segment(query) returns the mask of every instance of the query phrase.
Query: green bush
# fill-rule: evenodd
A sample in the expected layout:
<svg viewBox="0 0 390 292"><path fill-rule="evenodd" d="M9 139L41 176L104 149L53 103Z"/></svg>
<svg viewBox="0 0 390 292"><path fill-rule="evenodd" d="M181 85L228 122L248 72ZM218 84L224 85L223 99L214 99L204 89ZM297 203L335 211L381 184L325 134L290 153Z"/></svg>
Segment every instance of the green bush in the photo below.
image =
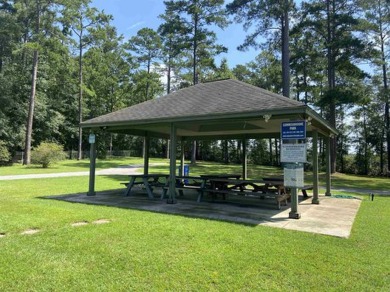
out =
<svg viewBox="0 0 390 292"><path fill-rule="evenodd" d="M49 165L57 161L64 160L66 156L61 145L55 143L47 142L42 142L39 146L32 151L31 156L31 162L35 164L41 164L43 168L48 168Z"/></svg>
<svg viewBox="0 0 390 292"><path fill-rule="evenodd" d="M0 142L0 165L8 165L10 162L11 158L10 151L9 153L7 146L6 148L5 142L1 141Z"/></svg>

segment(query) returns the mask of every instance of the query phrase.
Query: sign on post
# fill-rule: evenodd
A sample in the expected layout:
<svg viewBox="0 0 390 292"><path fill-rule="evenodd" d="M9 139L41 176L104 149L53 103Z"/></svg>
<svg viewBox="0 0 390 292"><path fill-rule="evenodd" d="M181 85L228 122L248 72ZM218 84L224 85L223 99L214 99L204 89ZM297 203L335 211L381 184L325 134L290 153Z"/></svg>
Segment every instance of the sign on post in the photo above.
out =
<svg viewBox="0 0 390 292"><path fill-rule="evenodd" d="M281 137L282 141L281 148L281 162L288 163L294 163L296 162L303 163L307 162L307 158L306 154L307 152L305 140L306 138L306 121L293 121L289 122L283 122L281 126ZM304 143L298 143L302 141Z"/></svg>
<svg viewBox="0 0 390 292"><path fill-rule="evenodd" d="M304 176L303 165L306 161L306 121L297 121L283 122L281 126L281 156L280 161L284 163L284 186L291 188L291 211L289 214L289 218L299 219L301 216L298 210L298 198L297 189L304 187Z"/></svg>
<svg viewBox="0 0 390 292"><path fill-rule="evenodd" d="M282 123L281 134L281 138L284 139L306 139L306 121L294 121L290 122L284 122Z"/></svg>
<svg viewBox="0 0 390 292"><path fill-rule="evenodd" d="M90 134L89 137L89 142L90 144L94 144L96 139L95 134Z"/></svg>
<svg viewBox="0 0 390 292"><path fill-rule="evenodd" d="M281 162L288 163L294 163L296 162L305 163L307 162L306 147L306 143L302 144L282 144L281 147Z"/></svg>
<svg viewBox="0 0 390 292"><path fill-rule="evenodd" d="M284 165L284 184L286 187L295 188L300 188L304 187L304 171L303 164L289 164L291 163Z"/></svg>

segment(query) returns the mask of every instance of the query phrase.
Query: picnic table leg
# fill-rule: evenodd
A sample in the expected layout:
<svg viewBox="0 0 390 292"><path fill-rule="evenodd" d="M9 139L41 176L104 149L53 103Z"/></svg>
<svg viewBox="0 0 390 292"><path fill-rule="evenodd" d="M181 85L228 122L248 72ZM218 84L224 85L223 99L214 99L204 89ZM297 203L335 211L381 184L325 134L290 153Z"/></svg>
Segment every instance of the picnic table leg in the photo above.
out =
<svg viewBox="0 0 390 292"><path fill-rule="evenodd" d="M152 190L152 188L151 188L147 177L144 177L143 179L144 185L146 189L148 196L151 199L155 198L154 197Z"/></svg>
<svg viewBox="0 0 390 292"><path fill-rule="evenodd" d="M203 195L203 189L205 188L206 184L206 179L204 179L201 184L200 188L198 192L199 192L197 200L198 203L200 203L202 199Z"/></svg>
<svg viewBox="0 0 390 292"><path fill-rule="evenodd" d="M168 189L169 188L163 188L163 190L161 195L161 199L162 201L165 197L167 193Z"/></svg>
<svg viewBox="0 0 390 292"><path fill-rule="evenodd" d="M200 203L202 199L203 195L203 190L199 190L198 193L197 203Z"/></svg>
<svg viewBox="0 0 390 292"><path fill-rule="evenodd" d="M131 194L131 190L133 186L135 181L135 177L132 177L125 191L124 196L129 196Z"/></svg>

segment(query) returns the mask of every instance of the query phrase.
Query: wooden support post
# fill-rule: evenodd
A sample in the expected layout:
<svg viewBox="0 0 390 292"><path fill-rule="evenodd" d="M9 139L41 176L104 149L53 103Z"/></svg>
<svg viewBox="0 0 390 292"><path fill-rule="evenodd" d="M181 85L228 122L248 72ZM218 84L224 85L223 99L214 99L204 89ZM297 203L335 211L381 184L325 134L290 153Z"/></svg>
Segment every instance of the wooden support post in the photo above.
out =
<svg viewBox="0 0 390 292"><path fill-rule="evenodd" d="M312 154L313 164L313 193L312 204L319 204L319 195L318 176L318 133L315 129L313 132L313 150Z"/></svg>
<svg viewBox="0 0 390 292"><path fill-rule="evenodd" d="M301 214L298 211L298 195L297 188L291 188L291 210L289 213L289 218L295 219L299 219L301 218Z"/></svg>
<svg viewBox="0 0 390 292"><path fill-rule="evenodd" d="M90 165L89 184L89 190L87 194L88 196L92 196L96 195L95 190L95 177L96 159L96 146L95 141L94 143L90 143Z"/></svg>
<svg viewBox="0 0 390 292"><path fill-rule="evenodd" d="M175 204L176 202L176 190L175 186L176 178L176 156L177 140L176 131L176 127L173 123L171 124L170 137L171 144L170 151L170 167L169 186L167 203L171 204Z"/></svg>
<svg viewBox="0 0 390 292"><path fill-rule="evenodd" d="M185 153L185 146L184 139L181 139L181 154L180 167L180 171L179 173L182 177L184 174L184 169Z"/></svg>
<svg viewBox="0 0 390 292"><path fill-rule="evenodd" d="M242 140L243 154L243 162L242 169L243 173L242 176L244 180L247 179L247 140L245 138Z"/></svg>
<svg viewBox="0 0 390 292"><path fill-rule="evenodd" d="M144 173L146 176L149 172L149 161L150 143L150 138L147 132L144 138L144 151L145 149L144 158Z"/></svg>

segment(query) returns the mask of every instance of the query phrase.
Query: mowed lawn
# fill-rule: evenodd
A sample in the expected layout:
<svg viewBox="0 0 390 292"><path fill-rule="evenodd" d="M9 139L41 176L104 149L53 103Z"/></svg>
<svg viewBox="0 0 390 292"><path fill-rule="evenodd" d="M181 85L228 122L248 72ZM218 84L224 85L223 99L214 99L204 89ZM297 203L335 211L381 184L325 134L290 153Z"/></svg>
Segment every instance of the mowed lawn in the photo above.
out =
<svg viewBox="0 0 390 292"><path fill-rule="evenodd" d="M61 178L0 181L0 241L0 291L73 291L77 289L85 291L164 291L168 290L215 291L309 290L322 291L390 291L390 197L376 197L372 202L364 195L350 238L346 239L261 226L254 226L202 219L110 207L70 203L41 198L50 195L56 195L88 191L88 176ZM96 182L96 190L116 189L126 176L98 176ZM220 165L201 164L193 169L195 175L197 171L222 171ZM37 234L23 235L24 230L39 230ZM277 169L264 169L265 174L278 173ZM104 218L110 223L102 224L93 223ZM76 222L86 222L85 226L71 226ZM227 172L237 170L228 166ZM165 170L160 165L155 171Z"/></svg>

